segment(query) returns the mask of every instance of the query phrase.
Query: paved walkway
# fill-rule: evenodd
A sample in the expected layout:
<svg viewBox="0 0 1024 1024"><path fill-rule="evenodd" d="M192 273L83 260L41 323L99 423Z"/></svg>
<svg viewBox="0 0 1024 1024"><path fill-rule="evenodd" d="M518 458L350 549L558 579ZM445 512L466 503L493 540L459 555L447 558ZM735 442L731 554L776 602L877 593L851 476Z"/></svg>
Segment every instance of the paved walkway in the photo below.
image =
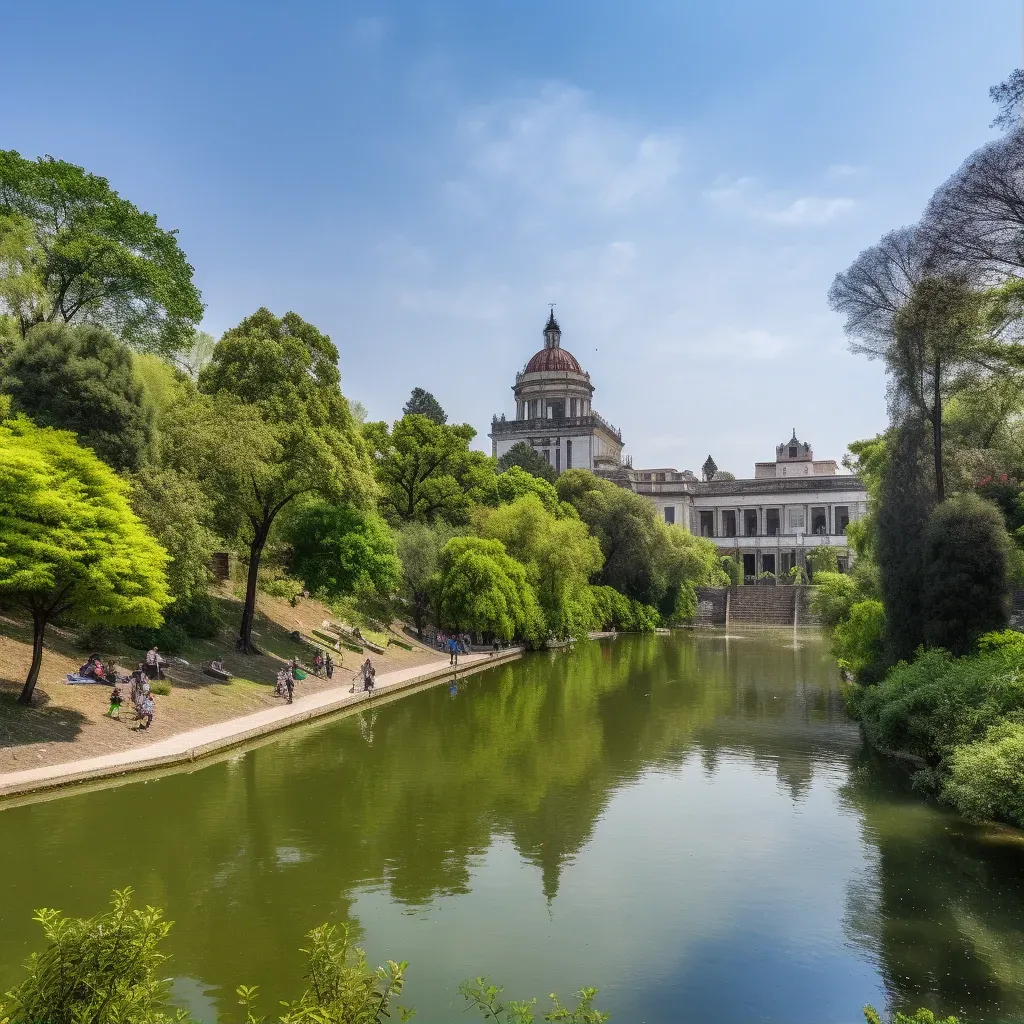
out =
<svg viewBox="0 0 1024 1024"><path fill-rule="evenodd" d="M297 699L290 705L286 704L177 734L166 739L137 748L38 768L0 774L0 798L195 760L231 746L355 705L371 702L375 697L413 687L426 682L449 678L455 672L445 659L434 663L416 666L383 674L377 677L374 695L362 692L351 693L346 685ZM495 654L460 655L458 674L511 660L521 655L521 648L511 648Z"/></svg>

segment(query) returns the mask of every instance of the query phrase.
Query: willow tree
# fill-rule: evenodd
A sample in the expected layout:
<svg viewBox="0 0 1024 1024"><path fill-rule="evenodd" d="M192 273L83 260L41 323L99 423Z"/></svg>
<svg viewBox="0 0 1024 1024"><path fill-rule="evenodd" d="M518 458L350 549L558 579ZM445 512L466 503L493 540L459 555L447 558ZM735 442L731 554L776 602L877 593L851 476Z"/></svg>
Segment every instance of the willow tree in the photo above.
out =
<svg viewBox="0 0 1024 1024"><path fill-rule="evenodd" d="M165 573L168 555L150 535L128 505L126 484L90 450L80 447L72 433L37 427L24 417L0 422L0 602L32 617L33 629L32 660L19 702L29 704L39 675L47 626L54 618L70 612L79 621L115 625L159 626L168 598Z"/></svg>
<svg viewBox="0 0 1024 1024"><path fill-rule="evenodd" d="M246 594L237 647L247 653L254 651L251 638L260 563L270 533L280 512L299 495L314 494L331 501L367 505L375 490L366 450L340 387L337 350L329 337L291 311L280 319L264 307L224 334L199 377L199 389L210 397L206 424L199 432L200 470L215 503L221 531L236 536L248 548L249 558Z"/></svg>

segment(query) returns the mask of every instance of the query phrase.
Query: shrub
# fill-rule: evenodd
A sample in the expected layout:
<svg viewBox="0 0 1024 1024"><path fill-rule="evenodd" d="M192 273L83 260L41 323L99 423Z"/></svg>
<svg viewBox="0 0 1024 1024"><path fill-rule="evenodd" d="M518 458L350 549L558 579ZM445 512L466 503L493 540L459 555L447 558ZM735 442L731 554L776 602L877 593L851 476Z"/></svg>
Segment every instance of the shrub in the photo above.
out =
<svg viewBox="0 0 1024 1024"><path fill-rule="evenodd" d="M839 664L861 680L882 658L885 629L885 614L883 605L878 600L865 600L852 605L847 618L837 624L832 634L832 647Z"/></svg>
<svg viewBox="0 0 1024 1024"><path fill-rule="evenodd" d="M989 729L984 739L955 748L950 759L949 776L942 790L943 797L965 816L977 819L999 819L1018 826L1024 826L1024 722L1006 721Z"/></svg>
<svg viewBox="0 0 1024 1024"><path fill-rule="evenodd" d="M818 573L838 573L838 554L836 549L830 546L820 546L809 550L806 555L806 560L810 578L816 582Z"/></svg>
<svg viewBox="0 0 1024 1024"><path fill-rule="evenodd" d="M151 692L156 695L163 696L169 695L171 691L171 685L166 681L153 681L151 684Z"/></svg>
<svg viewBox="0 0 1024 1024"><path fill-rule="evenodd" d="M811 609L814 614L820 617L823 625L828 630L833 630L840 622L848 617L851 609L857 598L855 581L849 576L835 572L819 572L814 575L815 588L811 597Z"/></svg>
<svg viewBox="0 0 1024 1024"><path fill-rule="evenodd" d="M1009 541L1001 515L995 506L973 494L961 494L938 505L929 518L924 535L924 575L922 593L925 641L930 646L943 647L958 655L969 651L981 635L1004 626L1009 614Z"/></svg>
<svg viewBox="0 0 1024 1024"><path fill-rule="evenodd" d="M720 564L722 569L729 578L729 585L734 587L742 585L743 581L742 567L738 561L730 556L722 556Z"/></svg>

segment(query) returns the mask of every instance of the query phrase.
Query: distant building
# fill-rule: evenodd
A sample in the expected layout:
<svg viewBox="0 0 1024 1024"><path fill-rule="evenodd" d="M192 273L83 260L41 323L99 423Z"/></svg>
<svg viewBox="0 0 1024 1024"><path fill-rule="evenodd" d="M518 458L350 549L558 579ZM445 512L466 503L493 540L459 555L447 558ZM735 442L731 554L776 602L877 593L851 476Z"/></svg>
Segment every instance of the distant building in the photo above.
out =
<svg viewBox="0 0 1024 1024"><path fill-rule="evenodd" d="M776 461L756 463L753 479L718 479L714 460L709 457L703 471L709 479L699 480L692 472L673 468L637 469L626 467L600 475L651 499L665 523L684 525L697 535L712 539L722 554L732 555L741 566L747 582L765 573L782 576L795 566L806 566L806 553L815 547L827 545L837 549L841 571L848 569L852 555L845 533L847 525L866 515L868 496L859 477L839 473L835 460L815 461L810 443L798 441L795 430L790 440L776 446Z"/></svg>
<svg viewBox="0 0 1024 1024"><path fill-rule="evenodd" d="M580 468L596 471L613 471L622 466L622 434L592 409L593 385L575 357L561 346L561 331L552 310L543 331L544 347L533 355L516 378L513 389L516 405L516 419L507 421L504 415L493 417L491 427L492 455L499 458L522 441L544 456L558 473L565 469Z"/></svg>

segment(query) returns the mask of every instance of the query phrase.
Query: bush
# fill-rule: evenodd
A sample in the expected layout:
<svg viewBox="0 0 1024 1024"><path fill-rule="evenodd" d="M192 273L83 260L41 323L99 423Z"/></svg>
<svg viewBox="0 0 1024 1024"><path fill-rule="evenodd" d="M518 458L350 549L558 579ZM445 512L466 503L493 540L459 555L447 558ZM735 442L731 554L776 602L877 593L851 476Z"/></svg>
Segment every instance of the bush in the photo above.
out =
<svg viewBox="0 0 1024 1024"><path fill-rule="evenodd" d="M967 653L983 633L1004 627L1009 613L1009 541L1000 512L994 505L973 494L961 494L944 502L931 513L924 535L924 576L922 594L925 640L928 645L946 648L956 654Z"/></svg>
<svg viewBox="0 0 1024 1024"><path fill-rule="evenodd" d="M998 819L1022 827L1024 823L1024 722L1006 721L989 729L984 739L955 749L950 759L949 776L943 787L942 796L965 816L976 819Z"/></svg>
<svg viewBox="0 0 1024 1024"><path fill-rule="evenodd" d="M171 692L171 685L166 681L153 681L151 684L151 691L154 695L165 696L169 695Z"/></svg>
<svg viewBox="0 0 1024 1024"><path fill-rule="evenodd" d="M854 580L849 576L835 572L821 572L814 575L815 588L811 597L811 611L820 618L826 630L833 630L838 624L849 616L850 610L857 599L856 586Z"/></svg>
<svg viewBox="0 0 1024 1024"><path fill-rule="evenodd" d="M596 627L602 630L615 630L625 632L651 632L661 624L660 616L655 608L629 598L608 586L591 586L591 595L593 599L594 621Z"/></svg>
<svg viewBox="0 0 1024 1024"><path fill-rule="evenodd" d="M878 600L864 600L851 606L848 617L836 625L832 637L832 649L841 667L845 668L858 679L862 679L879 663L883 652L885 629L885 614L883 605Z"/></svg>
<svg viewBox="0 0 1024 1024"><path fill-rule="evenodd" d="M838 554L836 549L830 546L821 546L809 550L806 555L807 568L811 579L816 582L818 573L838 573Z"/></svg>
<svg viewBox="0 0 1024 1024"><path fill-rule="evenodd" d="M727 555L721 557L721 568L729 578L729 585L734 587L742 585L743 581L742 567L735 559Z"/></svg>

